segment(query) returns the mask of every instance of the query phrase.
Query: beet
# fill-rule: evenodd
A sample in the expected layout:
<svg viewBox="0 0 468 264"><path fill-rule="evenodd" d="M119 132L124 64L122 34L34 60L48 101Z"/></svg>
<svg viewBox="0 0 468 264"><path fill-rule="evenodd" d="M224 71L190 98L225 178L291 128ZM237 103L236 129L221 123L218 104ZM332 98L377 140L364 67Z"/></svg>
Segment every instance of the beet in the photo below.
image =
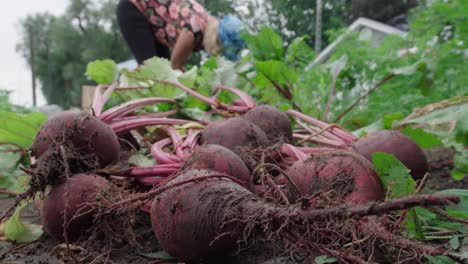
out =
<svg viewBox="0 0 468 264"><path fill-rule="evenodd" d="M194 181L178 186L169 188L154 199L151 208L151 216L152 228L162 248L176 259L191 263L204 263L226 255L237 247L237 243L244 238L243 232L247 225L259 225L273 220L275 215L285 218L288 212L285 208L265 202L245 188L229 179L222 177L221 173L204 170L190 170L183 173L167 184L175 184L192 179ZM201 180L209 175L220 177ZM263 234L269 233L265 229ZM256 232L252 231L251 236Z"/></svg>
<svg viewBox="0 0 468 264"><path fill-rule="evenodd" d="M385 192L381 182L376 172L369 161L359 155L352 152L338 151L329 151L331 152L313 154L308 158L297 162L287 170L287 174L295 184L303 196L308 197L312 195L334 192L334 198L339 199L344 199L348 202L357 203L364 203L381 200L385 198ZM287 183L288 197L294 203L300 196L292 185Z"/></svg>
<svg viewBox="0 0 468 264"><path fill-rule="evenodd" d="M65 240L63 233L64 229L64 218L66 212L66 222L68 222L68 226L66 230L67 237L69 243L75 241L92 226L95 212L89 203L95 202L98 194L110 187L110 183L104 178L98 175L90 174L77 174L70 178L65 182L54 187L45 199L41 212L41 221L46 232L53 237L61 241Z"/></svg>
<svg viewBox="0 0 468 264"><path fill-rule="evenodd" d="M274 107L267 105L260 105L250 110L241 117L248 120L255 124L263 130L266 134L269 140L273 142L292 142L293 136L292 128L291 123L289 117L285 113Z"/></svg>
<svg viewBox="0 0 468 264"><path fill-rule="evenodd" d="M65 111L54 116L45 123L39 131L31 148L32 153L36 158L40 158L51 146L65 145L67 146L72 145L84 153L94 153L99 160L102 167L118 161L120 147L118 139L113 130L107 125L93 116L88 114L72 111Z"/></svg>
<svg viewBox="0 0 468 264"><path fill-rule="evenodd" d="M415 179L421 179L428 170L428 163L425 155L421 148L410 138L398 131L390 130L384 130L380 131L372 132L356 141L353 145L353 150L372 162L372 154L375 152L382 152L393 155L403 163L410 171L411 176Z"/></svg>
<svg viewBox="0 0 468 264"><path fill-rule="evenodd" d="M257 126L248 120L238 117L236 117L213 122L206 126L202 133L201 139L201 143L206 144L217 144L225 147L240 155L243 149L252 149L267 146L268 144L268 140L266 134Z"/></svg>
<svg viewBox="0 0 468 264"><path fill-rule="evenodd" d="M220 145L208 144L200 147L193 152L190 157L185 163L183 167L184 170L199 169L204 169L218 172L225 173L238 179L245 183L245 187L250 186L251 174L248 168L239 156L230 150Z"/></svg>
<svg viewBox="0 0 468 264"><path fill-rule="evenodd" d="M446 203L445 199L460 201L456 196L438 198L433 195L414 197L385 204L370 203L369 205L342 205L320 209L310 208L304 210L296 206L289 206L266 202L221 173L203 170L192 170L184 172L157 189L156 196L153 200L150 213L153 231L163 250L176 259L189 263L225 263L218 258L225 256L239 247L239 243L249 242L267 239L268 243L281 246L280 241L285 241L286 251L277 253L294 254L287 245L293 245L292 250L298 250L294 245L299 245L308 253L321 249L333 248L333 255L339 262L356 263L379 260L379 255L375 256L376 248L373 243L381 248L383 242L389 242L390 246L384 248L395 248L394 253L384 255L396 258L390 263L397 263L401 252L406 249L413 254L415 249L421 252L428 252L432 255L441 253L425 246L414 249L418 244L392 234L379 224L373 225L369 232L355 232L370 224L376 218L366 218L363 222L357 219L371 215L380 215L390 212L424 204L440 205ZM342 251L343 245L353 243L362 238L380 240L369 244L359 245L358 257L353 256L347 248Z"/></svg>
<svg viewBox="0 0 468 264"><path fill-rule="evenodd" d="M214 240L218 235L222 233L220 229L223 219L223 215L219 211L224 204L229 209L229 198L238 195L238 191L244 189L239 185L235 184L226 188L221 180L214 179L213 181L204 181L199 184L189 184L174 188L162 194L154 199L151 209L151 218L153 230L162 248L172 256L180 260L197 263L202 260L211 257L215 258L224 255L235 247L237 239L227 233L215 241ZM191 170L179 175L174 182L194 177L210 174L210 171L205 171ZM214 196L212 192L219 192Z"/></svg>

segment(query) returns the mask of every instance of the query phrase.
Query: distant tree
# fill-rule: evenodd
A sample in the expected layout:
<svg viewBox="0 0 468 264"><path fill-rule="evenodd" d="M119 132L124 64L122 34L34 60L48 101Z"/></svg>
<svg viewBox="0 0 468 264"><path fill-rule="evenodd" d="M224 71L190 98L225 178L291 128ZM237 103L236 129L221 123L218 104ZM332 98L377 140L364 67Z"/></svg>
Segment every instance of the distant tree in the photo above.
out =
<svg viewBox="0 0 468 264"><path fill-rule="evenodd" d="M309 0L269 0L275 10L277 10L287 20L283 27L292 33L282 35L289 40L295 37L306 35L310 36L309 42L312 46L315 35L315 16L316 2ZM330 41L325 33L331 29L337 29L346 26L347 20L347 11L350 4L350 0L330 0L326 1L323 1L322 16L322 46L326 45Z"/></svg>
<svg viewBox="0 0 468 264"><path fill-rule="evenodd" d="M306 35L310 35L309 44L313 44L315 33L315 1L309 0L227 0L223 1L215 0L198 0L212 14L218 16L232 13L240 16L250 30L257 31L264 25L268 25L280 34L286 41L290 41L295 37ZM323 39L325 46L329 41L328 37L325 33L330 29L336 29L345 26L348 19L348 10L351 0L329 0L324 2L323 13Z"/></svg>
<svg viewBox="0 0 468 264"><path fill-rule="evenodd" d="M46 13L29 15L20 21L21 29L21 39L16 48L23 56L29 65L34 61L37 78L44 95L49 104L56 104L66 108L73 106L79 106L81 99L81 87L89 82L84 75L87 63L97 59L110 58L116 61L126 60L131 56L119 32L115 16L115 10L116 0L101 0L97 1L83 0L71 0L64 16L55 16ZM31 43L30 33L34 35L34 42ZM31 53L31 44L33 49ZM34 54L34 60L31 59Z"/></svg>
<svg viewBox="0 0 468 264"><path fill-rule="evenodd" d="M390 20L398 16L407 15L408 11L412 8L418 5L418 0L352 0L350 11L350 19L356 19L359 17L364 17L368 18L384 23L390 23Z"/></svg>

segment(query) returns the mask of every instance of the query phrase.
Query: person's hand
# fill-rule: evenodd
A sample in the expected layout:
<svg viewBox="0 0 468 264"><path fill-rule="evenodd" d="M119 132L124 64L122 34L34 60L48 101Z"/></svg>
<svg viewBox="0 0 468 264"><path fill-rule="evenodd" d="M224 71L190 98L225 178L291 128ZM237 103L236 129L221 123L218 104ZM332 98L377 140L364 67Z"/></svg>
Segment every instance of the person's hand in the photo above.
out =
<svg viewBox="0 0 468 264"><path fill-rule="evenodd" d="M179 36L174 47L171 59L171 65L173 69L178 69L184 71L185 71L183 68L186 61L191 54L194 47L194 41L195 41L193 33L187 30L188 29L183 29L179 35Z"/></svg>

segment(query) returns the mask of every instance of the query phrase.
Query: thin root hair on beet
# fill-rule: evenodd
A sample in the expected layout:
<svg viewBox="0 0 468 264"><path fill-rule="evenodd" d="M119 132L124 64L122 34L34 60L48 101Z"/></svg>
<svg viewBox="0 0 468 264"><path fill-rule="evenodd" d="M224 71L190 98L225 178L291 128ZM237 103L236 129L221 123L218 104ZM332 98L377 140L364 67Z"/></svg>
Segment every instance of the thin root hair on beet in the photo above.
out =
<svg viewBox="0 0 468 264"><path fill-rule="evenodd" d="M343 205L336 207L320 209L303 210L297 207L283 206L266 202L240 185L221 174L217 177L213 172L204 170L193 170L184 172L171 180L166 187L162 186L153 201L150 211L153 231L164 250L177 259L190 263L200 263L225 255L237 247L240 241L249 241L257 239L265 239L278 242L288 239L290 243L301 243L314 249L313 244L320 243L322 248L328 248L340 260L344 260L343 244L335 244L330 241L330 234L324 229L310 229L313 225L327 227L341 226L352 221L351 226L357 228L359 224L365 224L368 215L380 215L393 211L416 206L431 206L444 205L460 202L459 198L455 196L450 196L421 195L379 204L372 203L368 205ZM442 252L429 246L420 246L413 249L421 255L428 254L438 254ZM397 239L390 239L398 250L403 250L408 248L407 244L416 245L401 237ZM298 240L292 237L298 234L306 235L306 240ZM386 236L376 235L376 239L387 240ZM398 254L392 254L393 259L398 261ZM348 243L353 241L353 237L344 240ZM351 256L360 260L360 255Z"/></svg>
<svg viewBox="0 0 468 264"><path fill-rule="evenodd" d="M71 177L65 182L57 186L54 186L45 199L41 211L41 221L46 232L51 236L60 241L73 242L77 240L93 225L95 210L90 204L95 202L99 193L104 191L110 187L110 183L104 178L98 175L90 174L78 174Z"/></svg>
<svg viewBox="0 0 468 264"><path fill-rule="evenodd" d="M86 153L94 153L100 162L102 167L118 161L120 147L118 139L113 130L106 124L95 117L89 114L73 111L64 111L52 117L42 126L37 135L31 148L32 153L34 157L39 158L48 150L52 147L61 145L72 146Z"/></svg>
<svg viewBox="0 0 468 264"><path fill-rule="evenodd" d="M371 163L359 155L349 151L340 151L337 150L324 153L311 154L308 159L298 161L287 170L287 174L299 189L301 193L298 194L295 186L293 187L289 182L287 185L287 195L293 203L302 196L307 197L314 197L319 200L321 196L328 195L327 203L331 200L358 203L364 203L382 200L385 198L385 192L381 181Z"/></svg>

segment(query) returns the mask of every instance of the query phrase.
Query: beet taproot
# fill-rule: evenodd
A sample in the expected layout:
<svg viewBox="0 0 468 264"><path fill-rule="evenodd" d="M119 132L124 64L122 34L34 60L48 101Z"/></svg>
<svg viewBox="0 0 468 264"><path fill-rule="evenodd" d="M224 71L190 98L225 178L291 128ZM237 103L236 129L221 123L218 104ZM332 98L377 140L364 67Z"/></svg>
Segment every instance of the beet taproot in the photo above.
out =
<svg viewBox="0 0 468 264"><path fill-rule="evenodd" d="M296 250L298 244L305 254L316 253L318 249L321 254L333 252L332 256L336 257L339 262L359 263L380 261L379 256L374 255L380 243L370 245L366 243L358 246L357 256L349 254L349 249L342 246L371 238L392 245L384 247L394 252L384 255L392 257L389 263L398 263L403 249L412 254L417 250L419 254L440 255L441 251L391 234L383 225L376 223L380 228L374 228L361 235L355 232L377 218L365 218L368 216L379 215L416 206L437 206L461 201L457 196L449 195L445 196L423 195L408 197L379 204L374 202L364 205L356 205L350 204L333 206L301 208L297 206L289 206L266 201L240 185L238 180L222 173L204 170L190 170L181 173L155 190L150 212L152 228L163 250L176 259L189 263L221 263L220 258L243 245L262 239L280 246L282 241L286 242L279 252L294 254L288 246Z"/></svg>
<svg viewBox="0 0 468 264"><path fill-rule="evenodd" d="M293 185L288 182L287 187L288 199L295 203L300 196L307 197L333 192L333 196L338 199L342 199L348 202L357 203L365 203L384 199L385 193L383 186L375 170L370 162L363 157L350 151L329 151L331 152L313 154L307 159L298 161L291 167L287 170L287 174L300 191L300 195Z"/></svg>
<svg viewBox="0 0 468 264"><path fill-rule="evenodd" d="M267 202L240 185L237 179L218 172L203 170L185 171L155 190L150 212L153 231L162 249L176 259L189 263L221 263L220 258L232 252L243 244L262 239L274 244L281 241L286 241L286 253L294 253L288 250L287 245L300 245L307 253L316 253L317 249L335 248L333 251L321 251L322 253L331 252L340 262L360 263L360 257L374 261L378 260L380 256L374 256L375 247L359 246L358 258L342 251L343 245L355 242L357 233L352 232L373 219L358 220L371 215L380 215L393 211L421 205L437 205L460 201L457 196L438 197L434 195L417 196L381 204L373 203L366 205L341 205L317 209L313 208L302 209L298 207ZM391 239L386 236L390 233L375 228L362 236L369 240L369 235L384 242L390 241L398 254L386 254L394 258L392 263L398 262L401 250L406 249L413 253L417 244L402 237ZM441 252L424 245L415 250L433 255Z"/></svg>
<svg viewBox="0 0 468 264"><path fill-rule="evenodd" d="M86 154L94 153L99 160L102 167L118 161L120 146L117 136L110 127L95 117L89 114L73 111L64 111L52 117L42 126L37 135L31 148L33 157L39 158L52 147L61 145L72 146Z"/></svg>
<svg viewBox="0 0 468 264"><path fill-rule="evenodd" d="M392 130L382 130L380 131L372 132L357 140L352 146L353 150L367 159L372 162L372 154L376 152L382 152L393 155L403 163L410 171L411 176L415 179L421 179L428 170L428 164L426 156L420 147L410 138L398 131Z"/></svg>
<svg viewBox="0 0 468 264"><path fill-rule="evenodd" d="M265 202L242 186L225 177L221 173L204 170L192 170L183 172L166 185L174 184L193 179L193 182L170 188L158 195L153 201L150 212L153 231L163 249L176 259L191 263L198 263L216 259L224 256L236 248L238 241L242 239L243 229L248 224L255 224L272 218L273 212L280 211L286 213L284 209L279 209L272 205L265 205ZM262 221L257 221L257 218L262 218ZM213 178L203 178L214 176ZM238 223L236 219L241 219Z"/></svg>
<svg viewBox="0 0 468 264"><path fill-rule="evenodd" d="M68 242L75 241L90 228L92 227L95 211L90 203L96 202L97 195L110 187L110 183L104 178L98 175L90 174L79 174L71 176L66 182L53 187L51 191L45 199L41 211L41 220L45 231L54 238L61 241L65 240L64 234L66 234Z"/></svg>
<svg viewBox="0 0 468 264"><path fill-rule="evenodd" d="M262 129L265 133L270 141L275 142L292 142L293 136L292 128L290 120L287 114L272 106L266 105L260 105L250 110L241 117L250 121Z"/></svg>

